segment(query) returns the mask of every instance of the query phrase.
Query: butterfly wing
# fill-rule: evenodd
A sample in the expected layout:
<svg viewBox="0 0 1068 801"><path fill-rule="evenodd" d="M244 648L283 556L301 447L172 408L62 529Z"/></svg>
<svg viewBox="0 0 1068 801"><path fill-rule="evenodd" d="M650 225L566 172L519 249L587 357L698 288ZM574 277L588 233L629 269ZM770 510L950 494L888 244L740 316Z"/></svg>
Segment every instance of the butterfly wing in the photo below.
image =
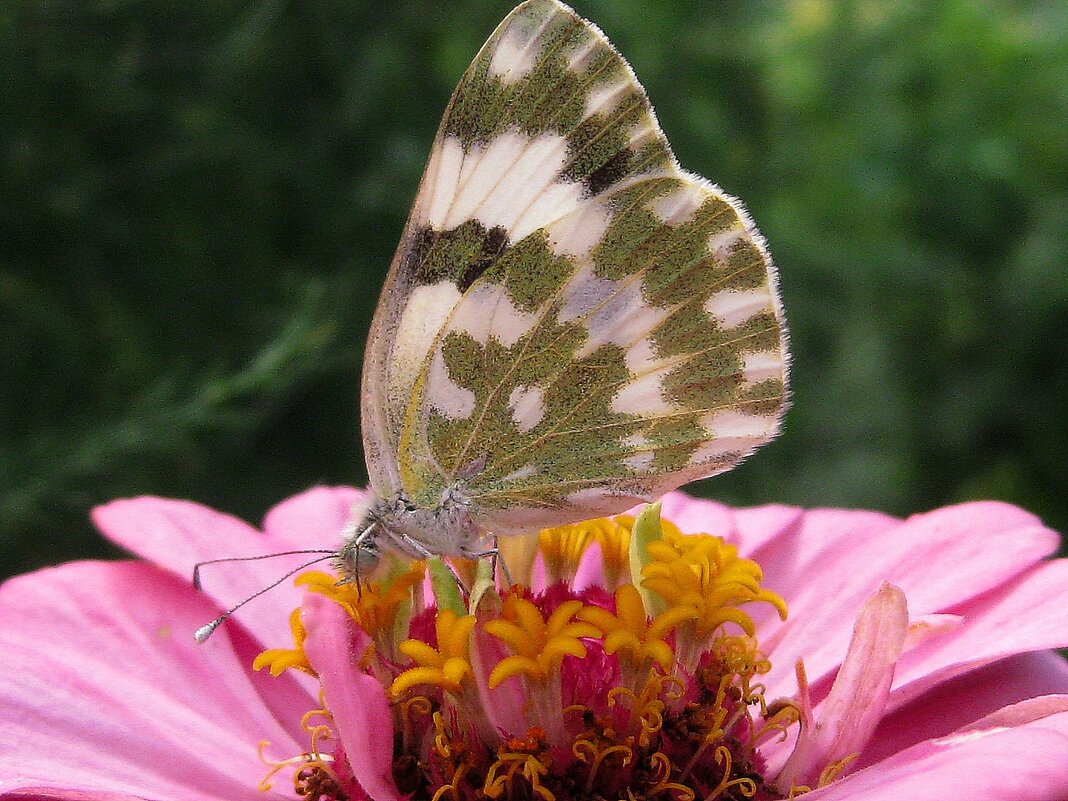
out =
<svg viewBox="0 0 1068 801"><path fill-rule="evenodd" d="M433 509L446 489L461 482L478 523L502 534L617 511L689 481L727 469L776 432L782 408L786 376L783 326L770 259L740 206L710 183L680 170L632 71L597 29L554 0L531 0L518 7L497 29L466 73L449 105L377 317L364 378L377 397L364 400L365 419L377 420L378 458L389 481L421 506Z"/></svg>

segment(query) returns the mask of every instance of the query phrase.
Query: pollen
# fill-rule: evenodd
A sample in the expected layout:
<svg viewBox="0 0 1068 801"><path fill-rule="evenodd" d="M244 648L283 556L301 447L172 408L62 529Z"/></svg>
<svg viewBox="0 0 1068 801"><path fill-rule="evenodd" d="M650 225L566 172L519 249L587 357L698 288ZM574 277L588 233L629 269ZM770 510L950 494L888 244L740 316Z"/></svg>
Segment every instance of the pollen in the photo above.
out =
<svg viewBox="0 0 1068 801"><path fill-rule="evenodd" d="M545 618L532 602L513 593L506 596L500 618L485 623L485 631L503 642L513 651L513 655L502 659L489 675L488 684L491 690L512 676L520 675L543 682L557 669L565 656L585 657L587 651L580 638L599 637L600 631L594 624L574 619L583 606L582 601L574 600L563 602Z"/></svg>
<svg viewBox="0 0 1068 801"><path fill-rule="evenodd" d="M299 608L292 610L289 619L289 624L294 644L294 649L286 649L278 648L265 650L256 657L253 663L253 668L258 671L267 666L271 675L276 677L288 669L296 669L312 675L316 675L305 654L303 648L306 632L301 619L301 611Z"/></svg>
<svg viewBox="0 0 1068 801"><path fill-rule="evenodd" d="M409 639L399 644L399 650L416 665L404 671L391 683L390 692L394 698L402 696L411 688L422 685L434 686L458 696L473 673L468 657L471 632L475 623L475 616L458 616L450 609L438 611L435 622L437 649L419 639Z"/></svg>

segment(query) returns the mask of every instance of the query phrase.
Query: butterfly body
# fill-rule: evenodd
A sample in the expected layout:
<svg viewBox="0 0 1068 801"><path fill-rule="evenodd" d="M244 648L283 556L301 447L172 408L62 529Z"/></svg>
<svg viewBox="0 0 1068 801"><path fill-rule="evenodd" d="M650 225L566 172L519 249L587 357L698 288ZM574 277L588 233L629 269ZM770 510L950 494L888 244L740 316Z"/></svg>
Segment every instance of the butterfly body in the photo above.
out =
<svg viewBox="0 0 1068 801"><path fill-rule="evenodd" d="M383 546L410 556L470 556L485 552L493 538L618 512L691 481L728 469L777 432L787 393L785 327L770 257L741 204L710 182L679 167L644 92L629 66L597 28L556 0L526 0L501 23L464 74L447 108L372 324L364 365L361 406L365 453L375 500L353 526L342 557Z"/></svg>

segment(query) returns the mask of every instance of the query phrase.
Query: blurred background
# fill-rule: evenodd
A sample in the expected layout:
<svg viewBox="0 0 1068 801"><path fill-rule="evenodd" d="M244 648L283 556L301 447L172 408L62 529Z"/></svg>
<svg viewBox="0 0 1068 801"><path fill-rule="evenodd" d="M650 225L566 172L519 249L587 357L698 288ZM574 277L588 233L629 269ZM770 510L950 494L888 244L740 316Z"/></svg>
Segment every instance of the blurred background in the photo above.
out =
<svg viewBox="0 0 1068 801"><path fill-rule="evenodd" d="M5 3L0 20L0 575L74 557L108 553L88 522L89 507L114 497L150 493L190 498L257 522L272 504L313 484L364 482L357 402L363 339L442 110L461 72L510 5L510 1L214 0L23 2ZM778 262L793 345L793 405L782 437L732 473L694 486L700 494L739 504L777 502L874 508L901 515L967 499L998 498L1024 505L1064 532L1068 522L1068 4L963 0L725 0L721 2L574 0L616 42L643 81L682 163L745 200Z"/></svg>

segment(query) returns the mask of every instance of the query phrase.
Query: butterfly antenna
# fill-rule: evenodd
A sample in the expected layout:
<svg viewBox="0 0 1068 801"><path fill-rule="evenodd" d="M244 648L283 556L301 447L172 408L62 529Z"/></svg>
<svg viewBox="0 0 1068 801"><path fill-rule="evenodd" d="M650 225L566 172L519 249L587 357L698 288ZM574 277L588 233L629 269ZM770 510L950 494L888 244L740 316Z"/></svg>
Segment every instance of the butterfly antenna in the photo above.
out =
<svg viewBox="0 0 1068 801"><path fill-rule="evenodd" d="M194 633L195 640L199 643L204 643L220 625L236 611L251 601L277 586L298 572L312 565L330 558L336 555L336 551L319 550L305 551L285 552L288 553L326 553L291 570L272 583L254 593L227 610L211 622L197 629ZM242 561L267 557L241 557L232 559L210 560L215 562L222 561ZM265 555L269 556L279 556L283 553ZM204 562L203 565L211 562Z"/></svg>
<svg viewBox="0 0 1068 801"><path fill-rule="evenodd" d="M336 551L327 549L300 549L273 553L256 556L231 557L208 560L196 563L193 568L192 583L195 589L201 590L200 570L203 566L220 563L244 561L251 561L289 555L318 553L335 555Z"/></svg>

